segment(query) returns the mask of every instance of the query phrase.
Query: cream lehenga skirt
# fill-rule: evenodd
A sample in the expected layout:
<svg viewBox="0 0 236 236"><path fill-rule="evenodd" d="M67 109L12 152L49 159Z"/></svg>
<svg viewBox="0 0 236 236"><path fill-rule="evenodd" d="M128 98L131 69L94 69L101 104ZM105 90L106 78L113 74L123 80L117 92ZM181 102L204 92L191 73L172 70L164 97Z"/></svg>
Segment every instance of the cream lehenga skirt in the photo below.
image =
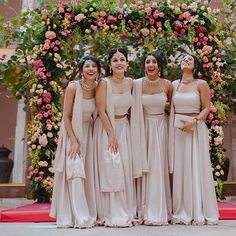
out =
<svg viewBox="0 0 236 236"><path fill-rule="evenodd" d="M168 220L170 220L171 214L171 203L170 184L168 166L168 147L167 142L168 136L167 123L165 115L144 115L145 128L146 142L147 147L148 167L149 171L146 176L146 188L144 214L144 225L168 225Z"/></svg>
<svg viewBox="0 0 236 236"><path fill-rule="evenodd" d="M83 139L81 143L82 156L83 160L83 167L80 166L80 168L85 168L82 170L74 167L78 165L78 161L68 158L68 153L70 149L70 144L69 137L67 137L67 147L65 151L66 158L65 161L65 167L63 172L55 172L55 182L58 186L54 186L54 190L53 194L51 210L50 215L56 217L57 223L57 227L64 227L87 228L94 226L96 223L97 214L95 194L94 175L93 143L92 133L93 125L92 119L91 120L83 122ZM67 136L66 132L64 135Z"/></svg>
<svg viewBox="0 0 236 236"><path fill-rule="evenodd" d="M132 226L132 220L135 210L135 205L133 191L132 161L131 157L130 128L129 123L126 117L121 119L115 119L115 128L116 136L118 140L119 152L120 159L122 167L118 174L117 171L117 180L121 178L124 180L123 188L115 190L114 191L115 187L110 189L110 191L108 187L104 189L103 183L108 180L101 178L106 178L103 172L106 168L104 160L107 150L108 141L106 132L103 127L102 123L99 117L98 117L95 123L94 129L94 133L95 147L94 149L97 166L95 169L97 178L96 178L96 189L97 193L96 195L98 214L98 223L110 227L127 227ZM115 179L114 173L111 172L110 174Z"/></svg>
<svg viewBox="0 0 236 236"><path fill-rule="evenodd" d="M174 159L173 182L173 223L202 225L203 224L218 224L218 211L211 164L209 153L209 149L208 130L204 122L202 122L196 126L193 132L182 132L179 128L174 128Z"/></svg>

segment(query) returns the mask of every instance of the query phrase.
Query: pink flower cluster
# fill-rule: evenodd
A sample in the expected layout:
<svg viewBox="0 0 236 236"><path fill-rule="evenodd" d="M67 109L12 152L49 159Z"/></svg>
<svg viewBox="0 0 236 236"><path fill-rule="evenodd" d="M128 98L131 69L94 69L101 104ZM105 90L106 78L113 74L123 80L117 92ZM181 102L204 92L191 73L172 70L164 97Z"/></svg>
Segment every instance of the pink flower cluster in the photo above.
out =
<svg viewBox="0 0 236 236"><path fill-rule="evenodd" d="M27 179L32 180L36 182L41 182L43 179L45 174L44 172L39 170L38 168L34 168L33 166L29 166L28 171Z"/></svg>
<svg viewBox="0 0 236 236"><path fill-rule="evenodd" d="M44 81L42 82L46 84L47 83L46 79L51 77L52 76L51 72L47 72L47 71L42 60L40 58L39 60L35 60L33 63L33 65L36 70L35 75L37 75L41 81L42 80Z"/></svg>
<svg viewBox="0 0 236 236"><path fill-rule="evenodd" d="M187 35L189 28L189 26L185 24L185 23L178 20L178 21L175 22L174 26L174 30L173 32L176 37L182 37L186 35Z"/></svg>
<svg viewBox="0 0 236 236"><path fill-rule="evenodd" d="M200 46L204 46L207 45L208 41L208 37L204 35L208 32L207 29L203 26L196 26L195 28L196 36L195 41L196 45L200 47Z"/></svg>

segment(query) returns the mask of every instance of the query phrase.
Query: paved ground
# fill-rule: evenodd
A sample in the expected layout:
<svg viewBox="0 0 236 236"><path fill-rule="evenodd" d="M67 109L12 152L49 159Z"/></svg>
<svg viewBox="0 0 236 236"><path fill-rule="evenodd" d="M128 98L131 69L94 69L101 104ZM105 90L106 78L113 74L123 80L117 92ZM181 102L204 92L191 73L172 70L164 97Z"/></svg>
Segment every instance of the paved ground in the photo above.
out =
<svg viewBox="0 0 236 236"><path fill-rule="evenodd" d="M220 221L219 225L215 226L191 226L173 225L157 227L153 226L137 226L130 228L111 228L97 227L90 229L57 229L55 223L0 223L0 236L65 236L63 235L70 236L122 236L236 236L236 220L228 220L226 221ZM21 205L27 204L33 202L25 199L0 199L0 210L15 207ZM236 197L232 197L227 199L228 201L235 202Z"/></svg>
<svg viewBox="0 0 236 236"><path fill-rule="evenodd" d="M57 229L54 223L0 223L0 235L3 236L65 236L63 235L72 236L116 236L120 235L125 236L196 236L236 236L236 221L221 221L219 225L215 226L188 226L174 225L157 227L153 226L137 226L130 228L111 228L97 227L90 229Z"/></svg>

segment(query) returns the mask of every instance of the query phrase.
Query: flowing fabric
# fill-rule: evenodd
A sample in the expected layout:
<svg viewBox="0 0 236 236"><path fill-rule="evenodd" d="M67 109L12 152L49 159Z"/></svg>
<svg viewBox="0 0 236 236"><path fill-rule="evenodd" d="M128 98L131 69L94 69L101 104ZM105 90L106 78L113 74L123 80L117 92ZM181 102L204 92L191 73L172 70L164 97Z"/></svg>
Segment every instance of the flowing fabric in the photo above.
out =
<svg viewBox="0 0 236 236"><path fill-rule="evenodd" d="M94 172L93 147L93 140L92 136L93 122L91 115L86 117L83 113L83 108L82 91L79 82L75 81L76 91L73 108L72 124L73 130L78 140L80 140L81 146L82 160L71 159L69 156L69 152L71 145L70 140L65 128L64 119L63 117L59 135L59 140L54 163L54 171L55 171L53 192L50 216L56 218L58 227L75 227L84 228L91 227L95 225L97 215L95 194L94 181ZM82 171L77 168L71 168L74 166L80 162L80 167L86 168ZM94 102L95 100L89 102ZM83 173L84 170L85 176Z"/></svg>
<svg viewBox="0 0 236 236"><path fill-rule="evenodd" d="M98 213L98 223L111 227L127 227L132 226L131 222L134 210L133 193L132 159L129 122L126 117L124 118L115 120L114 115L114 106L112 96L112 89L111 84L108 78L104 78L107 84L106 105L106 112L115 131L118 142L119 150L119 154L122 164L122 173L118 172L117 178L121 177L124 178L124 184L123 188L117 188L117 183L119 180L113 182L112 186L110 182L102 178L110 178L105 173L110 165L106 160L108 140L108 136L99 117L96 120L94 128L94 136L95 144L94 153L96 161L96 173L98 181L95 182L97 194L96 196Z"/></svg>
<svg viewBox="0 0 236 236"><path fill-rule="evenodd" d="M144 108L142 102L142 84L143 78L142 78L135 81L134 92L135 104L132 108L131 113L131 127L133 127L132 131L136 132L134 123L135 125L139 120L139 126L144 128L139 129L139 139L133 139L133 146L137 147L136 152L140 152L139 148L140 148L138 141L142 140L141 148L146 151L141 158L147 161L147 165L148 173L143 172L142 178L137 179L136 188L137 186L137 195L138 217L144 220L145 225L167 225L171 214L171 202L170 187L168 169L168 148L167 144L168 140L167 122L164 114L162 115L150 115L143 112ZM158 97L163 99L164 93L156 94ZM164 107L162 103L162 106L156 110L162 110L162 114L164 111ZM150 96L149 100L152 99Z"/></svg>
<svg viewBox="0 0 236 236"><path fill-rule="evenodd" d="M209 150L208 130L204 122L197 124L193 132L184 132L177 128L173 127L175 108L176 103L172 107L170 122L171 136L170 151L172 154L170 165L173 172L173 223L195 224L199 225L204 224L217 224L218 220L218 213L216 197L210 159ZM175 89L180 81L174 81ZM174 97L176 92L176 88L173 95L173 103L175 103ZM181 96L186 96L183 92Z"/></svg>

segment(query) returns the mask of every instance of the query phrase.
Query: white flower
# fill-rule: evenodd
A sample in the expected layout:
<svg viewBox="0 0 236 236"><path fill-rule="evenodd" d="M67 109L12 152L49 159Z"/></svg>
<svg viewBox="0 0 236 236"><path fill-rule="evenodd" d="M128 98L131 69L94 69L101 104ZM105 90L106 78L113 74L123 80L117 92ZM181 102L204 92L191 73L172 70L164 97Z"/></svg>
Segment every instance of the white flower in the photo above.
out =
<svg viewBox="0 0 236 236"><path fill-rule="evenodd" d="M222 166L218 165L217 164L216 169L221 169L221 167Z"/></svg>
<svg viewBox="0 0 236 236"><path fill-rule="evenodd" d="M47 135L47 137L52 138L53 136L54 135L50 132L48 132Z"/></svg>
<svg viewBox="0 0 236 236"><path fill-rule="evenodd" d="M220 176L220 172L215 172L215 176Z"/></svg>

